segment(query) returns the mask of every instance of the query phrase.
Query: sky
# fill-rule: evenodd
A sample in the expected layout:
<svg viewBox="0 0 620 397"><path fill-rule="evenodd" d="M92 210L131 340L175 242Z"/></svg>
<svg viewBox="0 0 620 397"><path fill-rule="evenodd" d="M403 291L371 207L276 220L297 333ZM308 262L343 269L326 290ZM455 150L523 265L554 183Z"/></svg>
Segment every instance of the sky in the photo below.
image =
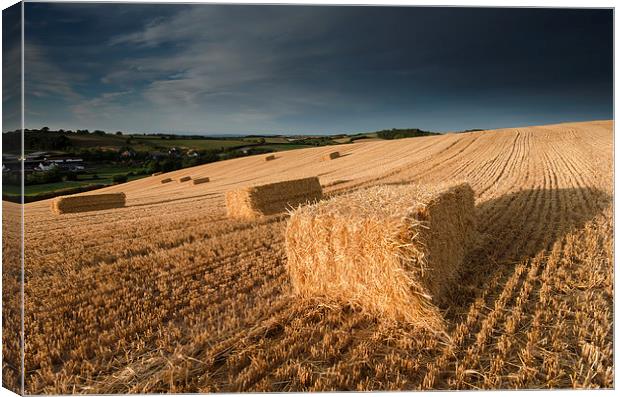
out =
<svg viewBox="0 0 620 397"><path fill-rule="evenodd" d="M21 125L21 82L22 78L21 71L21 7L19 3L7 8L2 11L2 49L3 51L2 62L2 132L19 129Z"/></svg>
<svg viewBox="0 0 620 397"><path fill-rule="evenodd" d="M25 3L25 108L26 128L100 129L108 131L216 134L324 134L361 132L392 128L418 128L435 131L496 128L613 118L613 18L611 10L472 8L372 7L145 4Z"/></svg>

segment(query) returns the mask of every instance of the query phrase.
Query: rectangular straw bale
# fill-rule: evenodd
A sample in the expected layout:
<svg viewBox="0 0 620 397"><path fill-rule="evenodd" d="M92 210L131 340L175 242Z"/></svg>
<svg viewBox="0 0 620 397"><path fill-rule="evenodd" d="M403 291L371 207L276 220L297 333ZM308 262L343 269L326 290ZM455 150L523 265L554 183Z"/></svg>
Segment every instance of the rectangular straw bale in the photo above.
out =
<svg viewBox="0 0 620 397"><path fill-rule="evenodd" d="M457 276L465 256L476 240L474 193L469 184L443 184L432 186L400 185L396 186L378 186L344 195L295 210L288 222L286 234L287 269L296 293L301 296L348 304L381 318L414 324L436 332L444 331L444 322L437 305L447 303L447 292Z"/></svg>
<svg viewBox="0 0 620 397"><path fill-rule="evenodd" d="M181 177L179 180L180 183L188 181L192 179L191 176L183 176L185 177Z"/></svg>
<svg viewBox="0 0 620 397"><path fill-rule="evenodd" d="M51 204L52 211L56 214L72 213L101 210L124 207L126 197L124 193L108 193L104 194L77 195L58 197L53 200Z"/></svg>
<svg viewBox="0 0 620 397"><path fill-rule="evenodd" d="M209 182L210 180L210 178L208 177L203 177L201 178L197 178L193 179L193 184L195 185Z"/></svg>
<svg viewBox="0 0 620 397"><path fill-rule="evenodd" d="M250 219L259 217L265 215L270 215L287 211L298 205L308 203L316 202L322 198L322 189L317 177L305 178L243 188L226 193L226 203L228 216L232 218L243 218Z"/></svg>
<svg viewBox="0 0 620 397"><path fill-rule="evenodd" d="M333 152L331 152L323 156L323 160L330 160L335 159L339 157L340 157L340 153L337 151Z"/></svg>
<svg viewBox="0 0 620 397"><path fill-rule="evenodd" d="M275 155L269 155L265 157L265 161L269 161L274 160L276 159Z"/></svg>
<svg viewBox="0 0 620 397"><path fill-rule="evenodd" d="M164 173L162 172L156 172L151 175L153 176L158 176Z"/></svg>
<svg viewBox="0 0 620 397"><path fill-rule="evenodd" d="M163 184L172 182L174 180L171 178L164 178L166 179L162 179L161 182Z"/></svg>

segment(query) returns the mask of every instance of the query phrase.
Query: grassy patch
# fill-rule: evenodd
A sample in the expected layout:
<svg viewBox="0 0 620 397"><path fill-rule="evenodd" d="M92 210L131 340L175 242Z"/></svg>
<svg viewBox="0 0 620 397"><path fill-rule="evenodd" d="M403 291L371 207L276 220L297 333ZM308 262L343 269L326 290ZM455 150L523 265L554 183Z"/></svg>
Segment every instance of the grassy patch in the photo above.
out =
<svg viewBox="0 0 620 397"><path fill-rule="evenodd" d="M254 146L254 148L263 149L270 149L276 151L284 151L288 150L301 149L314 147L316 147L311 145L293 144L268 144L264 145Z"/></svg>
<svg viewBox="0 0 620 397"><path fill-rule="evenodd" d="M248 144L249 143L243 140L227 139L163 139L155 137L143 136L133 136L131 146L135 148L137 143L151 150L156 147L169 148L190 148L198 150L216 150L235 147L240 147Z"/></svg>
<svg viewBox="0 0 620 397"><path fill-rule="evenodd" d="M49 195L54 193L63 194L69 194L62 192L73 189L79 189L97 186L107 186L113 184L113 177L116 175L125 175L131 172L139 173L143 169L134 167L125 167L103 166L100 168L96 168L88 174L79 174L75 181L67 180L60 182L26 185L24 195L32 198L36 196L46 196L42 198L48 198ZM3 194L10 195L19 195L19 186L7 185L3 185ZM130 181L146 177L148 175L132 175L127 178ZM97 177L94 179L95 173Z"/></svg>
<svg viewBox="0 0 620 397"><path fill-rule="evenodd" d="M67 134L67 136L73 145L79 148L94 148L99 147L118 148L126 145L126 141L127 137L112 135L108 135L102 136L90 134L86 135L74 134Z"/></svg>

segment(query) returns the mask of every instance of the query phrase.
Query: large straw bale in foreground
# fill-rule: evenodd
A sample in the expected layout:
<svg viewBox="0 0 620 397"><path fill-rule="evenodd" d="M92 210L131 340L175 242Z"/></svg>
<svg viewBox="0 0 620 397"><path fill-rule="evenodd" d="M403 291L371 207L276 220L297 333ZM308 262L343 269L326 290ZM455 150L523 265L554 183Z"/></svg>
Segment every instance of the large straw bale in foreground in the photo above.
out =
<svg viewBox="0 0 620 397"><path fill-rule="evenodd" d="M174 180L171 178L165 178L161 180L162 185L163 184L172 182Z"/></svg>
<svg viewBox="0 0 620 397"><path fill-rule="evenodd" d="M284 212L301 204L316 202L322 198L322 189L319 181L317 177L299 179L286 181L244 188L226 193L226 199L227 213L229 217L236 218L252 218Z"/></svg>
<svg viewBox="0 0 620 397"><path fill-rule="evenodd" d="M184 176L180 178L179 177L179 181L180 183L190 181L192 179L191 176Z"/></svg>
<svg viewBox="0 0 620 397"><path fill-rule="evenodd" d="M265 157L265 161L271 161L276 159L275 155L269 155Z"/></svg>
<svg viewBox="0 0 620 397"><path fill-rule="evenodd" d="M58 197L53 200L51 204L52 211L56 214L72 213L103 210L108 209L124 207L126 197L124 193L107 193L105 194L79 195Z"/></svg>
<svg viewBox="0 0 620 397"><path fill-rule="evenodd" d="M412 185L380 186L358 191L295 210L289 221L286 231L287 266L295 292L304 297L316 297L336 302L347 303L383 318L415 324L436 331L442 331L444 327L443 319L436 304L443 303L446 291L457 275L465 255L475 240L475 220L474 193L467 183L435 186L418 186Z"/></svg>

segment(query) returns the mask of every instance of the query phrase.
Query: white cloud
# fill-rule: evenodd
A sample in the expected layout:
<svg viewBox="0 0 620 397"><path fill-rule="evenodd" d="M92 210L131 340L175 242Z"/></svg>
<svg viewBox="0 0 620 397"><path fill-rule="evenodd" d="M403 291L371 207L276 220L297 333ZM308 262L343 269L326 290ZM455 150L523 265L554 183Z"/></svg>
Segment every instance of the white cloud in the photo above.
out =
<svg viewBox="0 0 620 397"><path fill-rule="evenodd" d="M327 13L319 7L285 7L259 6L202 5L189 7L168 18L157 18L151 21L141 30L115 37L110 40L111 45L125 43L136 44L148 47L153 47L168 43L172 43L182 47L185 42L192 43L196 41L226 42L235 41L241 37L246 41L282 42L287 41L287 37L294 35L296 39L307 39L323 32L337 16L335 12Z"/></svg>
<svg viewBox="0 0 620 397"><path fill-rule="evenodd" d="M322 56L321 50L300 47L296 43L325 33L333 24L328 21L332 14L310 7L283 10L271 7L250 8L246 7L213 7L199 6L186 9L171 17L152 21L139 31L115 37L110 42L112 46L135 45L147 48L157 48L156 55L124 60L122 70L116 70L103 77L102 82L135 87L135 81L149 81L141 90L143 98L168 114L185 114L192 110L194 118L204 116L209 125L222 122L235 123L272 120L299 111L299 106L309 101L317 105L325 103L320 98L324 93L315 92L316 87L292 87L290 79L281 78L282 73L291 73L290 67L300 65L305 57ZM286 100L284 96L297 91L302 99Z"/></svg>
<svg viewBox="0 0 620 397"><path fill-rule="evenodd" d="M61 68L49 61L43 48L29 42L24 46L25 78L25 92L29 95L33 95L37 97L50 97L58 99L71 100L78 100L82 97L74 90L73 85L84 78L79 74L68 74Z"/></svg>
<svg viewBox="0 0 620 397"><path fill-rule="evenodd" d="M2 103L3 107L2 116L3 131L11 131L21 128L21 50L19 45L13 45L9 47L5 47L3 56Z"/></svg>
<svg viewBox="0 0 620 397"><path fill-rule="evenodd" d="M131 91L121 91L119 92L108 92L87 100L82 100L70 107L71 110L78 120L93 120L102 119L115 120L124 109L124 105L117 100L121 99L131 93Z"/></svg>

